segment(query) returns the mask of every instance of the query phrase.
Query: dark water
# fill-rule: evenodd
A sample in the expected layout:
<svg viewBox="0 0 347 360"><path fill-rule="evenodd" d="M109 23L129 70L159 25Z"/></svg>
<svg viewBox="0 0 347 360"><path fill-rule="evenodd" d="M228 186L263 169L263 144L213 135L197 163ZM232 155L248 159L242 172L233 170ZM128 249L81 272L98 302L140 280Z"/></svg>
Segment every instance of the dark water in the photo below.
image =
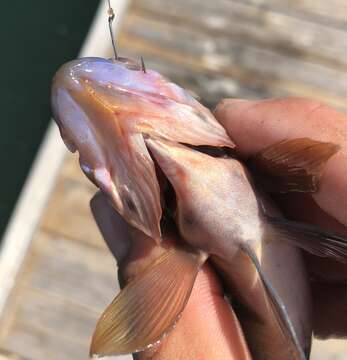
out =
<svg viewBox="0 0 347 360"><path fill-rule="evenodd" d="M93 17L98 4L98 0L66 0L52 1L37 0L33 1L7 1L2 3L0 15L0 47L1 51L0 62L0 144L0 236L3 231L23 184L50 118L49 97L50 82L54 72L63 62L76 57Z"/></svg>

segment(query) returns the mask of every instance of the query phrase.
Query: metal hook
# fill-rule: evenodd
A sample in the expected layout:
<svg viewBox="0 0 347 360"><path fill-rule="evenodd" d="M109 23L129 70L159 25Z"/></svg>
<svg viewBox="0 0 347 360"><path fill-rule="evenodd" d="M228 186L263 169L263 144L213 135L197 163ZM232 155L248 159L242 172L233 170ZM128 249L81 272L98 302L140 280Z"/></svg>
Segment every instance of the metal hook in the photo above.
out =
<svg viewBox="0 0 347 360"><path fill-rule="evenodd" d="M146 69L144 61L142 55L141 58L141 66L143 73L146 73Z"/></svg>
<svg viewBox="0 0 347 360"><path fill-rule="evenodd" d="M114 12L111 6L110 0L108 0L108 22L110 35L113 49L114 55L115 60L118 60L118 55L116 49L115 42L112 29L112 24L115 17L115 16Z"/></svg>

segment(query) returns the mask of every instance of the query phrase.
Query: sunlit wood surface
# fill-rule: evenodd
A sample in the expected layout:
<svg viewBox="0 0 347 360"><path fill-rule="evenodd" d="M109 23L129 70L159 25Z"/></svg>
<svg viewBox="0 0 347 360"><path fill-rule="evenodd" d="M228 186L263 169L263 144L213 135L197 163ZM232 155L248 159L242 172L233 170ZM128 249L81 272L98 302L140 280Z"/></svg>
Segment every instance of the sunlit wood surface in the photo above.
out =
<svg viewBox="0 0 347 360"><path fill-rule="evenodd" d="M148 67L156 69L201 96L205 104L212 107L223 97L265 98L270 96L289 95L306 96L322 100L342 109L347 108L347 2L343 0L280 0L216 0L212 1L194 0L134 0L118 35L118 46L120 54L138 58L142 54ZM68 155L56 181L55 187L45 210L13 292L9 300L5 314L0 320L0 360L11 359L53 360L72 359L87 359L90 336L99 315L118 289L116 274L116 264L106 248L91 217L88 203L96 189L79 173L76 156ZM314 349L312 358L316 360L341 360L347 358L347 345L343 342L330 343L320 342Z"/></svg>

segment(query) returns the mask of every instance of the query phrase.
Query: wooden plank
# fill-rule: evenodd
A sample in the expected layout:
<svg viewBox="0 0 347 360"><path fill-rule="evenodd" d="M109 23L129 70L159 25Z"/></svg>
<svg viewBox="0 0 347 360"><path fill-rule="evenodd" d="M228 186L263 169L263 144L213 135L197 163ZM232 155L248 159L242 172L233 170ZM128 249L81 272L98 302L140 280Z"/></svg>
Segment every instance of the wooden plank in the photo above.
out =
<svg viewBox="0 0 347 360"><path fill-rule="evenodd" d="M40 231L36 235L34 250L35 254L35 262L31 265L31 269L23 278L21 283L33 288L50 293L68 300L93 311L100 313L112 299L119 290L117 278L117 270L115 261L109 251L89 246L81 242L72 241L59 236Z"/></svg>
<svg viewBox="0 0 347 360"><path fill-rule="evenodd" d="M89 360L88 351L88 346L80 344L57 334L51 334L46 331L39 330L30 328L16 327L13 332L11 337L6 345L8 349L11 349L21 355L24 353L26 356L30 354L30 358L24 358L30 360ZM133 356L127 355L121 355L123 356L111 357L107 357L107 360L131 360ZM21 356L9 359L19 360L24 360ZM60 334L64 331L61 328Z"/></svg>
<svg viewBox="0 0 347 360"><path fill-rule="evenodd" d="M161 0L136 0L134 4L134 13L142 17L153 17L159 19L163 22L173 22L185 28L195 28L206 35L211 34L228 36L230 42L239 39L246 43L263 48L267 48L281 52L287 55L346 69L347 61L347 45L345 40L347 33L347 24L341 28L336 28L323 24L313 22L273 10L273 6L256 6L250 2L223 0L218 0L211 2L202 2L198 0L192 0L188 1L180 0L168 3Z"/></svg>
<svg viewBox="0 0 347 360"><path fill-rule="evenodd" d="M94 185L88 180L82 172L79 165L78 154L76 153L73 154L69 152L66 157L64 162L62 165L60 172L60 176L74 180L75 180L84 184L94 189L95 190L96 189Z"/></svg>
<svg viewBox="0 0 347 360"><path fill-rule="evenodd" d="M213 37L213 34L207 35L195 30L185 28L173 23L168 24L157 20L147 19L132 14L128 19L127 23L122 30L127 34L155 44L161 48L200 58L202 64L220 70L236 67L255 75L270 76L280 79L289 79L296 82L327 89L332 93L347 95L347 71L340 71L306 61L299 57L289 57L279 52L272 51L256 46L252 46L240 39L231 40L228 36Z"/></svg>
<svg viewBox="0 0 347 360"><path fill-rule="evenodd" d="M96 322L100 314L96 311L81 306L63 297L54 295L49 292L33 289L29 287L23 286L20 294L23 300L19 303L16 316L15 327L31 328L63 336L63 337L85 345L88 345L92 333L95 327ZM6 337L11 337L11 333ZM60 329L64 329L63 333Z"/></svg>
<svg viewBox="0 0 347 360"><path fill-rule="evenodd" d="M235 0L248 3L258 7L270 8L280 12L288 13L295 16L308 19L312 21L328 24L331 26L340 27L346 27L347 23L347 4L345 0L331 0L327 1L323 0L280 0L282 1L274 0Z"/></svg>
<svg viewBox="0 0 347 360"><path fill-rule="evenodd" d="M179 62L172 61L172 58L163 58L154 54L149 51L144 51L144 48L138 49L136 45L130 49L122 46L122 55L135 59L139 58L140 54L144 56L147 67L158 71L169 78L176 83L189 90L200 97L200 101L210 109L214 109L217 103L223 98L231 97L236 98L244 98L253 99L269 97L280 94L283 96L290 94L284 91L280 92L279 90L275 91L259 84L249 83L242 83L236 78L222 74L212 73L203 69L196 68L193 72L194 64L191 68L189 62L183 64Z"/></svg>
<svg viewBox="0 0 347 360"><path fill-rule="evenodd" d="M169 62L179 64L195 72L202 72L221 75L235 79L246 87L261 88L267 89L267 93L278 94L288 93L294 95L314 98L342 108L346 107L347 83L347 73L336 71L320 65L300 61L294 58L288 58L280 54L263 49L254 48L241 43L238 47L235 43L231 44L227 39L211 39L215 45L214 49L208 53L204 53L201 43L201 36L196 32L189 32L174 25L144 20L138 27L126 28L129 33L122 33L118 40L123 49L128 43L139 53L145 56L154 56ZM186 44L187 37L191 45L189 48ZM143 27L144 21L149 28Z"/></svg>
<svg viewBox="0 0 347 360"><path fill-rule="evenodd" d="M18 354L34 360L51 359L56 360L65 359L88 359L90 340L98 318L100 314L89 309L81 306L62 297L56 296L48 292L23 287L21 293L22 300L18 306L16 319L8 335L1 345L4 350ZM117 357L117 360L130 360L131 356ZM21 359L18 357L9 357L5 359Z"/></svg>
<svg viewBox="0 0 347 360"><path fill-rule="evenodd" d="M329 339L325 340L317 340L313 342L312 352L310 359L313 360L345 360L347 352L347 341L344 339Z"/></svg>
<svg viewBox="0 0 347 360"><path fill-rule="evenodd" d="M23 355L35 360L48 359L87 359L90 337L98 318L107 305L119 290L115 261L108 251L96 248L85 243L68 240L45 232L37 232L26 264L23 270L21 280L17 282L16 295L6 312L7 316L1 319L0 328L7 327L0 340L0 347L6 350ZM123 356L122 360L130 360L129 356Z"/></svg>
<svg viewBox="0 0 347 360"><path fill-rule="evenodd" d="M8 335L2 345L5 349L15 352L33 359L87 359L89 343L91 335L97 320L98 314L89 310L72 303L65 299L53 296L49 293L45 292L39 292L24 288L21 294L23 300L20 302L15 322Z"/></svg>
<svg viewBox="0 0 347 360"><path fill-rule="evenodd" d="M346 77L346 71L341 71L309 62L305 60L305 54L296 54L291 58L279 51L271 51L262 47L261 44L257 45L245 43L244 39L236 38L231 40L227 35L221 35L216 38L213 34L206 34L202 33L197 29L192 29L184 27L176 23L168 23L155 19L147 19L137 15L133 15L128 18L127 24L124 28L124 32L134 37L152 42L159 46L173 50L185 54L191 54L202 57L201 62L208 62L216 67L237 66L245 67L248 71L252 70L260 73L264 73L272 72L275 76L290 77L295 76L295 81L301 81L315 84L318 82L320 86L327 83L331 91L338 92L341 86L344 92L346 88L344 81L336 83L339 76ZM300 74L296 76L297 71Z"/></svg>
<svg viewBox="0 0 347 360"><path fill-rule="evenodd" d="M89 207L89 201L97 190L88 180L81 176L78 180L62 177L58 179L56 186L49 201L48 205L44 212L41 224L42 229L67 237L77 240L85 242L94 246L106 248L98 229L92 217Z"/></svg>
<svg viewBox="0 0 347 360"><path fill-rule="evenodd" d="M21 355L25 355L29 354L31 359L36 360L41 360L45 359L54 360L64 360L68 359L81 360L87 360L88 358L85 347L75 342L69 341L67 339L63 338L56 334L51 334L45 331L41 330L22 328L18 326L13 329L13 331L6 344L6 348Z"/></svg>
<svg viewBox="0 0 347 360"><path fill-rule="evenodd" d="M29 358L25 357L20 357L19 355L0 348L0 360L29 360Z"/></svg>

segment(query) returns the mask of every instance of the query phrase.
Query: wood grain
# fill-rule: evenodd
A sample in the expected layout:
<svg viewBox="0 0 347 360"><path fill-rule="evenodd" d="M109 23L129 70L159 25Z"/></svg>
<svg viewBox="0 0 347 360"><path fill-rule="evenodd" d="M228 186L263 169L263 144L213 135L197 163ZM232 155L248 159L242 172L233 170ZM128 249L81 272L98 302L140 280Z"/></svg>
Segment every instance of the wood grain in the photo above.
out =
<svg viewBox="0 0 347 360"><path fill-rule="evenodd" d="M153 42L140 40L134 36L121 35L119 43L123 45L131 43L134 51L138 54L142 54L145 58L154 57L158 61L159 58L169 63L178 65L180 64L192 72L209 74L212 77L217 76L234 79L243 87L256 89L260 89L259 94L265 93L271 96L281 96L284 94L289 95L306 97L318 100L342 109L346 109L346 95L337 96L327 91L322 87L313 86L307 83L293 82L291 78L282 79L270 74L266 75L259 72L246 71L244 68L235 66L228 66L227 62L228 58L214 58L211 56L203 63L199 57L173 51L162 46L158 46Z"/></svg>
<svg viewBox="0 0 347 360"><path fill-rule="evenodd" d="M36 235L26 264L20 280L17 285L18 293L14 302L10 304L12 310L7 312L9 319L3 318L0 322L0 326L7 325L6 335L1 342L1 347L5 350L33 359L87 359L90 339L96 323L97 319L119 290L116 273L115 261L108 251L94 247L82 242L73 241L45 232L39 231Z"/></svg>
<svg viewBox="0 0 347 360"><path fill-rule="evenodd" d="M236 1L251 4L257 7L263 7L269 9L273 9L277 11L285 13L314 22L322 22L334 27L346 27L347 23L347 3L343 0L333 0L329 1L315 0L280 0L282 1L274 0L238 0Z"/></svg>
<svg viewBox="0 0 347 360"><path fill-rule="evenodd" d="M56 185L43 216L41 225L43 229L75 240L82 241L94 246L106 248L98 229L93 220L89 207L89 202L97 189L85 179L75 180L61 176Z"/></svg>
<svg viewBox="0 0 347 360"><path fill-rule="evenodd" d="M35 263L27 274L23 279L22 283L33 288L39 289L70 300L95 312L101 312L111 300L119 289L117 281L117 270L115 261L109 251L90 246L82 243L73 241L56 235L44 232L40 232L35 235L40 241L35 249Z"/></svg>
<svg viewBox="0 0 347 360"><path fill-rule="evenodd" d="M314 17L310 17L305 13L299 13L303 16L297 16L299 10L294 6L289 6L289 2L283 1L238 1L222 0L202 2L198 0L185 1L177 0L168 4L161 0L136 0L134 4L134 13L144 18L154 18L159 19L164 23L175 23L185 28L197 29L205 35L211 34L228 36L230 42L237 40L242 40L247 44L252 44L259 47L264 47L285 53L288 56L309 59L313 61L326 63L334 66L346 66L347 62L346 56L347 46L345 40L347 26L335 27L336 21L329 23L322 21L314 21ZM347 5L340 1L341 12L344 12L347 20ZM330 7L330 2L326 2L326 8ZM327 13L332 13L333 6ZM316 3L323 3L323 1L316 1ZM280 11L280 9L287 9L287 11Z"/></svg>
<svg viewBox="0 0 347 360"><path fill-rule="evenodd" d="M73 154L69 152L66 156L61 169L60 173L63 177L80 182L81 184L85 184L88 187L90 187L95 190L95 186L84 176L79 165L78 154Z"/></svg>

